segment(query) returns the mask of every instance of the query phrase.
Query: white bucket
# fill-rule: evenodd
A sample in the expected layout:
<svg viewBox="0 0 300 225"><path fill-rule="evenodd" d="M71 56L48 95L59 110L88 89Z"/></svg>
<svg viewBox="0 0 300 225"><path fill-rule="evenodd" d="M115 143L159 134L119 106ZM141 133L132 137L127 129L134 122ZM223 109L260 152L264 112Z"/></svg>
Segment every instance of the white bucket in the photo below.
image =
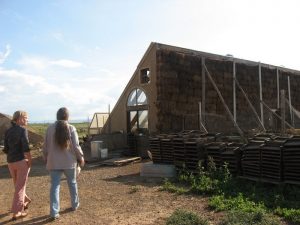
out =
<svg viewBox="0 0 300 225"><path fill-rule="evenodd" d="M108 149L106 148L102 148L104 149L100 149L100 157L103 159L108 157Z"/></svg>
<svg viewBox="0 0 300 225"><path fill-rule="evenodd" d="M91 144L91 158L100 158L100 152L102 145L103 141L92 141Z"/></svg>

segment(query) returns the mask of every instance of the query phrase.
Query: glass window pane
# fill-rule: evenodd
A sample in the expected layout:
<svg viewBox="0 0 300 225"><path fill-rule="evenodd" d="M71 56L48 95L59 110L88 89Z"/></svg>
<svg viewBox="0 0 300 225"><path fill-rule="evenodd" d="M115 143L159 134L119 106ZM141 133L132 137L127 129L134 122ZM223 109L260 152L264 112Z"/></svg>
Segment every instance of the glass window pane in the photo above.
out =
<svg viewBox="0 0 300 225"><path fill-rule="evenodd" d="M146 105L148 104L146 95L145 94L141 89L137 89L133 90L130 94L128 98L127 106L133 106L142 105Z"/></svg>
<svg viewBox="0 0 300 225"><path fill-rule="evenodd" d="M132 91L129 96L128 99L127 105L130 106L136 106L137 102L136 101L136 89Z"/></svg>
<svg viewBox="0 0 300 225"><path fill-rule="evenodd" d="M132 132L136 131L138 127L137 124L138 119L137 115L137 111L130 111L130 131Z"/></svg>
<svg viewBox="0 0 300 225"><path fill-rule="evenodd" d="M138 114L139 120L138 118L139 124L139 128L148 129L148 110L142 110L144 111L139 111Z"/></svg>
<svg viewBox="0 0 300 225"><path fill-rule="evenodd" d="M147 103L147 99L145 94L141 89L137 89L137 104L140 105L146 105Z"/></svg>

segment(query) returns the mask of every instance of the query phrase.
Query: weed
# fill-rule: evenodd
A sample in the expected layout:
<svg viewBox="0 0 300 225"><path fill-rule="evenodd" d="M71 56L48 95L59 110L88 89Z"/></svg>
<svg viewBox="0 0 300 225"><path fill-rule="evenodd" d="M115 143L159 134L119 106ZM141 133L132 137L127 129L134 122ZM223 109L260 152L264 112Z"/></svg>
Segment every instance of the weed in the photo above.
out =
<svg viewBox="0 0 300 225"><path fill-rule="evenodd" d="M196 214L195 213L180 209L178 209L173 212L173 214L167 219L166 224L167 225L207 225L209 224L207 220L202 218L201 218Z"/></svg>
<svg viewBox="0 0 300 225"><path fill-rule="evenodd" d="M166 179L163 184L163 186L159 189L162 191L167 191L173 193L181 194L188 193L189 191L189 189L185 187L181 186L178 186L172 183L168 180Z"/></svg>
<svg viewBox="0 0 300 225"><path fill-rule="evenodd" d="M137 186L132 186L130 189L129 194L132 194L137 192L138 190L139 192L139 187Z"/></svg>
<svg viewBox="0 0 300 225"><path fill-rule="evenodd" d="M300 189L294 185L276 185L244 180L232 177L226 164L220 168L216 167L212 158L208 158L207 168L206 172L200 163L197 174L188 172L185 168L179 172L177 183L166 182L162 189L172 192L181 194L191 192L197 194L210 196L209 206L212 208L219 211L226 210L224 211L238 210L245 213L260 213L264 215L266 212L276 214L292 222L299 223L300 221ZM184 185L184 189L181 187Z"/></svg>
<svg viewBox="0 0 300 225"><path fill-rule="evenodd" d="M227 214L227 218L218 225L249 225L253 224L258 225L279 225L280 223L279 219L277 218L272 215L261 212L252 212L250 213L238 211L232 211Z"/></svg>

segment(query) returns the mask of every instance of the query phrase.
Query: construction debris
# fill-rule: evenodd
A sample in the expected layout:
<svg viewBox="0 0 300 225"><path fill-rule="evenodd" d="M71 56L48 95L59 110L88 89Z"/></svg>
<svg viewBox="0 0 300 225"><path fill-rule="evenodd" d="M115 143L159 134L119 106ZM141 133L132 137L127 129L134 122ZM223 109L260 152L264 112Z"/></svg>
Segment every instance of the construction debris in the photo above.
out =
<svg viewBox="0 0 300 225"><path fill-rule="evenodd" d="M141 161L141 157L122 157L118 158L114 158L98 162L89 164L87 164L87 167L90 168L101 166L122 166L126 165L130 163L136 163Z"/></svg>

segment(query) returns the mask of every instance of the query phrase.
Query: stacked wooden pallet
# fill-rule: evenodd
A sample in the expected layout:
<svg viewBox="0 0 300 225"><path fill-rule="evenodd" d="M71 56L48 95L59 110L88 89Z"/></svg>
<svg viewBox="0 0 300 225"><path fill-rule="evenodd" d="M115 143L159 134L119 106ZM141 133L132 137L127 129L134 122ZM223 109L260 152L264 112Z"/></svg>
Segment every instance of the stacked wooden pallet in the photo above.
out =
<svg viewBox="0 0 300 225"><path fill-rule="evenodd" d="M266 143L261 146L261 178L265 180L268 180L272 182L281 182L283 177L282 176L282 145L284 144L285 140L270 140L265 142Z"/></svg>
<svg viewBox="0 0 300 225"><path fill-rule="evenodd" d="M283 154L283 167L284 181L287 183L293 183L300 184L300 137L298 136L294 136L294 137L286 141L284 145Z"/></svg>
<svg viewBox="0 0 300 225"><path fill-rule="evenodd" d="M150 137L149 139L149 143L150 151L152 155L153 164L154 163L161 163L162 161L160 146L160 139L157 137Z"/></svg>
<svg viewBox="0 0 300 225"><path fill-rule="evenodd" d="M231 174L237 175L240 174L241 168L241 159L242 149L241 151L242 146L241 144L231 143L229 143L226 147L225 152L224 150L221 154L222 163L224 164L226 163Z"/></svg>
<svg viewBox="0 0 300 225"><path fill-rule="evenodd" d="M206 145L205 150L206 148L207 157L211 157L212 158L214 163L215 163L216 167L220 167L224 164L223 163L221 154L226 150L227 144L224 142L214 142Z"/></svg>
<svg viewBox="0 0 300 225"><path fill-rule="evenodd" d="M165 164L173 164L174 162L173 148L173 144L172 137L169 137L165 138L161 138L160 141L160 146L161 158L161 162Z"/></svg>
<svg viewBox="0 0 300 225"><path fill-rule="evenodd" d="M187 169L191 171L196 171L198 168L200 163L204 164L205 157L205 153L204 144L206 143L207 139L205 138L195 138L193 139L188 139L184 142L185 146L185 164Z"/></svg>
<svg viewBox="0 0 300 225"><path fill-rule="evenodd" d="M173 138L173 142L174 160L174 165L179 169L183 169L185 162L185 150L184 137L180 136Z"/></svg>
<svg viewBox="0 0 300 225"><path fill-rule="evenodd" d="M249 142L243 149L242 160L241 159L242 171L243 177L253 179L259 179L261 174L261 160L260 147L264 142L265 141L260 141L254 140Z"/></svg>

